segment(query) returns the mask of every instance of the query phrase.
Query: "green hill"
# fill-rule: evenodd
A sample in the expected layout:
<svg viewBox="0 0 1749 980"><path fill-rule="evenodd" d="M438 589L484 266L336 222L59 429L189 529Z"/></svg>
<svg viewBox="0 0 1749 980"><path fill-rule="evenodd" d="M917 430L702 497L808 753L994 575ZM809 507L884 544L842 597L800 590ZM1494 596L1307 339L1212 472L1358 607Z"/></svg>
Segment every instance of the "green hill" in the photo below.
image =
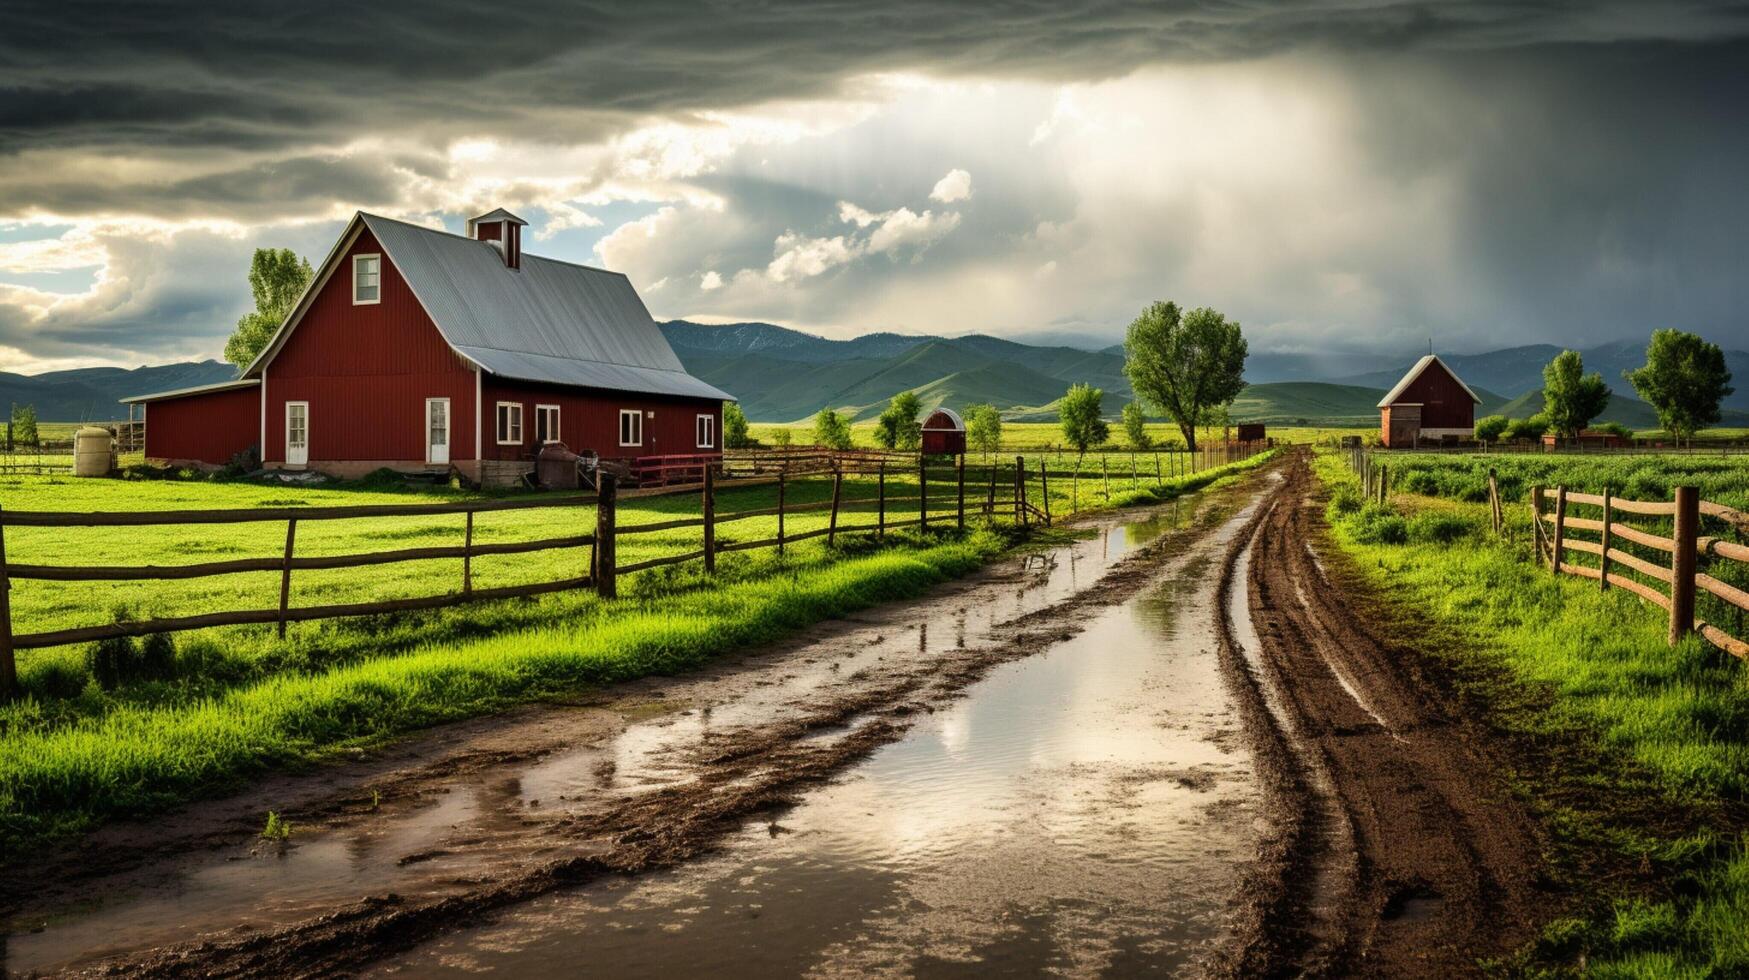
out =
<svg viewBox="0 0 1749 980"><path fill-rule="evenodd" d="M1596 422L1617 422L1634 429L1653 429L1659 427L1655 410L1647 403L1612 392L1608 405ZM1542 389L1538 388L1513 400L1488 414L1500 414L1512 418L1525 418L1544 410L1544 399ZM1721 413L1723 426L1734 427L1749 425L1749 412L1726 408Z"/></svg>

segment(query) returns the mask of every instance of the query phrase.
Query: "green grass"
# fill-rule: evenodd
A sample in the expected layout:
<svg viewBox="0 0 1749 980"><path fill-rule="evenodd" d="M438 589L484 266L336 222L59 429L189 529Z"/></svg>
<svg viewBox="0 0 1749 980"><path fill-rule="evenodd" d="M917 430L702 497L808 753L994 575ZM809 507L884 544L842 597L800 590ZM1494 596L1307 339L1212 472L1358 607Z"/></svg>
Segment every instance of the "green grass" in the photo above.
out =
<svg viewBox="0 0 1749 980"><path fill-rule="evenodd" d="M890 531L884 544L867 535L846 535L832 548L822 538L791 546L783 557L769 549L723 554L712 578L695 562L627 575L616 601L581 592L431 611L293 625L284 641L258 626L179 633L170 666L106 691L94 682L79 648L23 651L19 669L28 697L0 708L0 841L15 845L77 833L114 817L147 815L184 800L221 792L258 773L320 759L342 747L371 744L421 727L647 674L683 671L727 650L770 641L806 624L923 591L936 582L968 572L1007 546L1009 531L974 518L964 533L949 528L942 499L940 531ZM292 487L220 482L18 479L0 485L8 509L109 510L355 504L463 497L460 491ZM8 557L15 562L184 563L210 557L280 553L283 524L171 528L7 529ZM272 575L104 587L21 581L13 591L18 633L103 620L118 597L153 615L183 614L227 606L263 606L277 600L277 579ZM348 576L293 578L299 604L451 591L459 585L459 561L445 560L351 571ZM296 538L300 555L459 541L460 516L303 523ZM556 535L594 527L591 507L480 514L477 540ZM478 587L575 574L586 567L587 552L573 549L476 569ZM1265 462L1258 458L1112 494L1111 506L1159 500L1200 488ZM622 500L621 527L697 512L697 499L690 495ZM697 529L623 537L620 562L697 548ZM724 491L718 514L763 507L774 499L774 487ZM763 538L775 534L775 517L725 525L718 540ZM830 481L820 477L792 484L788 500L826 499ZM790 515L787 532L822 526L827 516ZM916 490L897 475L888 481L894 495ZM845 494L873 492L871 479Z"/></svg>
<svg viewBox="0 0 1749 980"><path fill-rule="evenodd" d="M1749 668L1692 636L1675 649L1666 646L1663 614L1619 589L1604 594L1593 581L1552 575L1530 557L1528 511L1509 510L1509 537L1503 541L1488 534L1485 505L1398 494L1389 507L1360 506L1353 476L1337 455L1318 460L1318 473L1333 489L1333 535L1356 569L1393 610L1426 620L1414 626L1420 641L1474 683L1498 730L1547 757L1513 774L1554 839L1556 868L1576 897L1573 912L1548 927L1539 943L1506 966L1513 972L1566 971L1584 962L1586 975L1643 977L1742 976L1749 972L1749 852L1744 851L1742 808L1749 795ZM1661 475L1680 477L1670 461Z"/></svg>

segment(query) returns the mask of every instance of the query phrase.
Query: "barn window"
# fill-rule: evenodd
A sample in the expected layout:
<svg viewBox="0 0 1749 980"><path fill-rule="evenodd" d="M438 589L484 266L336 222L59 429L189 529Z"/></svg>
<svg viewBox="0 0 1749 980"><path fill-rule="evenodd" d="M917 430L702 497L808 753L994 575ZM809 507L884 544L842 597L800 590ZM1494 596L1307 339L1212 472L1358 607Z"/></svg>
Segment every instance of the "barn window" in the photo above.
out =
<svg viewBox="0 0 1749 980"><path fill-rule="evenodd" d="M560 407L556 405L536 405L537 441L541 444L554 443L561 441L560 418Z"/></svg>
<svg viewBox="0 0 1749 980"><path fill-rule="evenodd" d="M697 416L696 425L696 448L714 448L715 442L714 436L715 424L714 415L702 414Z"/></svg>
<svg viewBox="0 0 1749 980"><path fill-rule="evenodd" d="M364 305L380 303L380 254L360 254L353 257L353 305Z"/></svg>
<svg viewBox="0 0 1749 980"><path fill-rule="evenodd" d="M508 402L497 402L496 407L496 442L501 445L520 445L523 440L523 404Z"/></svg>
<svg viewBox="0 0 1749 980"><path fill-rule="evenodd" d="M620 410L619 437L619 446L642 446L643 411L635 409Z"/></svg>

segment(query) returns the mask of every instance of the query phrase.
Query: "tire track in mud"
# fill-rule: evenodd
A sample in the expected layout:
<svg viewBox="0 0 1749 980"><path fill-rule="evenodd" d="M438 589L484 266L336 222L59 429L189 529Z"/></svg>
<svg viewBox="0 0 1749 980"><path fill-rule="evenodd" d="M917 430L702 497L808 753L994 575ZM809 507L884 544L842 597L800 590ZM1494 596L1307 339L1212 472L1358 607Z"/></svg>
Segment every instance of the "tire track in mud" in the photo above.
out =
<svg viewBox="0 0 1749 980"><path fill-rule="evenodd" d="M1506 794L1483 737L1444 711L1440 691L1417 671L1417 653L1388 641L1389 624L1368 624L1346 601L1358 580L1322 564L1312 549L1320 529L1311 469L1302 456L1228 550L1223 564L1218 618L1220 654L1244 716L1259 771L1272 794L1277 821L1242 889L1236 936L1211 969L1225 976L1418 976L1477 973L1477 959L1511 949L1531 937L1537 917L1540 844L1533 822Z"/></svg>
<svg viewBox="0 0 1749 980"><path fill-rule="evenodd" d="M1255 500L1263 474L1253 474L1206 500L1193 521L1115 563L1094 587L1000 625L991 644L946 651L927 661L899 667L848 695L818 702L793 717L714 733L690 758L696 778L613 799L544 819L529 831L530 851L549 855L463 884L459 891L438 897L377 894L282 928L155 948L112 959L83 972L98 975L189 977L347 975L457 927L535 898L609 876L632 875L675 867L713 851L748 820L796 804L806 791L833 778L880 747L901 739L916 718L954 699L997 666L1032 655L1079 633L1090 608L1121 604L1160 577L1165 557L1218 531L1245 501Z"/></svg>

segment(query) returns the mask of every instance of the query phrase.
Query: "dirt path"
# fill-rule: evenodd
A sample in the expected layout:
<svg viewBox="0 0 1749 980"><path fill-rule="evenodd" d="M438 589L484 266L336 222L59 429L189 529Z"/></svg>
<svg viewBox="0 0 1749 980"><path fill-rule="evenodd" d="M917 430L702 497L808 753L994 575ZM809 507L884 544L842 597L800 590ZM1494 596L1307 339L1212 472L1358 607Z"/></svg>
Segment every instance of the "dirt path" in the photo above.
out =
<svg viewBox="0 0 1749 980"><path fill-rule="evenodd" d="M1139 971L1147 956L1233 976L1471 974L1477 957L1508 949L1530 933L1538 846L1532 827L1498 791L1485 744L1462 723L1439 713L1440 691L1414 670L1415 654L1384 642L1342 599L1355 584L1319 563L1311 475L1300 459L1136 522L1135 514L1100 518L1097 538L999 565L920 600L882 607L687 676L623 684L580 705L539 707L444 728L350 763L270 779L231 799L202 804L149 825L111 827L77 849L0 880L9 895L31 897L9 916L6 969L156 976L343 976L384 965L417 976L447 962L439 941L605 881L635 881L694 868L760 827L776 840L797 804L829 796L860 763L931 725L992 673L1049 652L1075 676L1075 637L1136 646L1139 685L1093 707L1096 714L1123 703L1138 724L1178 730L1177 742L1119 728L1116 739L1224 761L1198 768L1116 764L1102 749L1050 776L1028 814L974 830L1055 838L1115 835L1084 844L1083 856L1129 873L1122 956L1072 962L1068 973ZM1245 852L1209 865L1235 896L1224 915L1197 914L1202 955L1163 959L1145 904L1190 901L1171 876L1226 842ZM1110 920L1118 881L1094 888L1072 861L1057 877L1027 881L1043 909L1071 903ZM305 828L283 854L252 838L266 807L285 809ZM1167 628L1106 633L1117 613L1152 594ZM1164 865L1135 865L1120 835L1176 836ZM1081 803L1115 787L1133 813L1171 814L1172 831ZM1067 949L1087 946L1049 927L1009 932ZM873 818L859 801L813 822ZM933 858L949 881L972 847ZM1030 702L1012 732L1045 723ZM1208 688L1183 689L1189 670L1207 673ZM946 962L900 957L900 973ZM546 955L535 972L561 972L566 959ZM1035 952L1009 950L1013 962L1043 962ZM561 916L539 928L574 931ZM997 893L1022 883L997 876ZM1224 779L1249 788L1209 790Z"/></svg>
<svg viewBox="0 0 1749 980"><path fill-rule="evenodd" d="M1421 670L1421 656L1385 622L1367 621L1347 601L1364 589L1356 578L1317 557L1322 510L1308 464L1299 459L1229 554L1225 572L1230 601L1223 605L1223 653L1245 708L1260 767L1272 773L1284 821L1245 888L1248 925L1223 967L1230 975L1449 976L1475 973L1477 959L1510 950L1532 936L1538 913L1539 840L1533 823L1507 796L1485 735L1445 711L1447 693ZM1248 620L1257 642L1249 648L1236 640Z"/></svg>

